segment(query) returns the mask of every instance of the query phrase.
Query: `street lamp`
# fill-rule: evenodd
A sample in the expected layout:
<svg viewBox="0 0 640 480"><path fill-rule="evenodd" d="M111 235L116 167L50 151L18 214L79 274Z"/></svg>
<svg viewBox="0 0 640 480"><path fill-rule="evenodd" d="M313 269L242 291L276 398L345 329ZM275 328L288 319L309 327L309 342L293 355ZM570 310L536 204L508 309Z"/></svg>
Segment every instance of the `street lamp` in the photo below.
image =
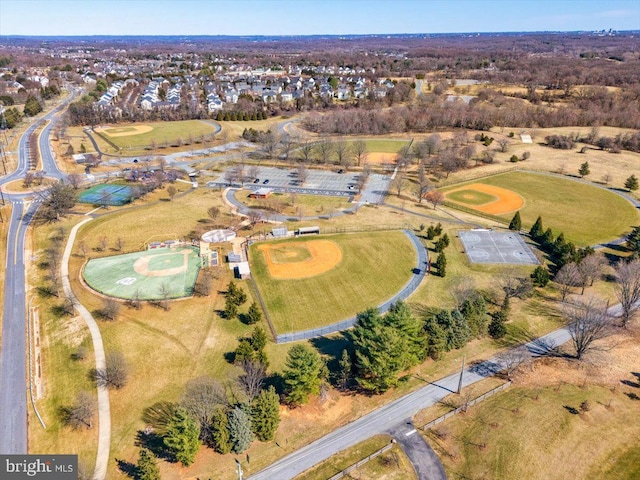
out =
<svg viewBox="0 0 640 480"><path fill-rule="evenodd" d="M238 480L243 480L243 471L241 466L241 462L237 459L235 459L236 464L237 466L237 470Z"/></svg>

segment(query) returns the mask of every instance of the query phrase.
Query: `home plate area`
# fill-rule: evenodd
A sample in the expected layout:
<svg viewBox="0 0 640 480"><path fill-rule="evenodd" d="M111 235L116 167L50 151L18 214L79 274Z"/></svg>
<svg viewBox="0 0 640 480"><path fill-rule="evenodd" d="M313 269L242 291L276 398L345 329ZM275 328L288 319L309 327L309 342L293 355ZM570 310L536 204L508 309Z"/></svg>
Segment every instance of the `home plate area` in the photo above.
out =
<svg viewBox="0 0 640 480"><path fill-rule="evenodd" d="M539 263L531 248L527 245L519 234L514 232L497 232L492 230L478 229L467 231L459 231L459 237L463 244L465 252L472 263L495 264L522 264L535 265Z"/></svg>

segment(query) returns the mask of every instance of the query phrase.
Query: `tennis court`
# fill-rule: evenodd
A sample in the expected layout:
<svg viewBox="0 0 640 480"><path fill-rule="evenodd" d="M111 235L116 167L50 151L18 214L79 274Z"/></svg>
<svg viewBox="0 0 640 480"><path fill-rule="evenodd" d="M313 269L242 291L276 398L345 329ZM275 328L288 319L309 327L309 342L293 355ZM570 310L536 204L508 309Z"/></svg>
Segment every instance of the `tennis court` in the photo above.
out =
<svg viewBox="0 0 640 480"><path fill-rule="evenodd" d="M130 186L126 185L103 184L94 186L80 193L77 202L97 205L120 206L129 203L139 196L137 190Z"/></svg>

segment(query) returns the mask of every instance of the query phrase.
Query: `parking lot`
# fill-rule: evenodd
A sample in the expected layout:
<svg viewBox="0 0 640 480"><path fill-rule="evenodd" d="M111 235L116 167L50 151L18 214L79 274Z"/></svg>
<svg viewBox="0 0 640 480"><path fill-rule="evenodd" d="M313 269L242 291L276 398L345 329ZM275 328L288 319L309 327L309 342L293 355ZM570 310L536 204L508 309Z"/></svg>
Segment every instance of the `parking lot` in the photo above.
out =
<svg viewBox="0 0 640 480"><path fill-rule="evenodd" d="M295 192L302 194L328 195L339 196L351 196L357 194L358 173L348 172L342 173L308 169L307 179L304 184L300 184L295 169L289 169L269 167L258 167L257 179L250 179L242 185L246 188L252 190L265 187L279 193ZM363 200L370 203L379 203L388 183L388 177L381 175L371 175L363 193ZM214 180L206 183L211 187L225 187L230 185L223 174ZM369 191L371 187L375 187L375 191Z"/></svg>

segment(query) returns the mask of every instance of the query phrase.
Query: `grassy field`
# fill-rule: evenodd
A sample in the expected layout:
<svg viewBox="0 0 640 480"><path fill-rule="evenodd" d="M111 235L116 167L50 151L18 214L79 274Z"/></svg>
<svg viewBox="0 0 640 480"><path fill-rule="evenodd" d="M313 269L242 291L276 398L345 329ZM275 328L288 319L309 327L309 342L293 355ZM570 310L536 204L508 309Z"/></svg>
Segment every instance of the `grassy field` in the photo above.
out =
<svg viewBox="0 0 640 480"><path fill-rule="evenodd" d="M440 455L450 478L489 478L498 479L601 478L634 479L640 475L640 465L637 461L638 446L628 440L637 438L640 433L640 425L637 421L637 403L621 392L598 386L582 387L568 384L557 387L549 387L534 389L513 387L487 400L463 415L458 415L438 426L439 439L431 433L428 439ZM592 406L588 412L578 413L582 401L588 401Z"/></svg>
<svg viewBox="0 0 640 480"><path fill-rule="evenodd" d="M163 122L151 122L140 125L152 127L151 132L123 136L109 135L109 129L96 134L102 136L125 152L134 151L138 151L155 143L157 148L162 149L173 145L180 146L186 143L192 144L200 142L202 145L204 137L214 134L215 128L212 124L204 121L196 120L187 120L185 121ZM126 124L113 126L115 133L120 133L127 128ZM204 148L201 144L199 148Z"/></svg>
<svg viewBox="0 0 640 480"><path fill-rule="evenodd" d="M335 196L336 197L313 195L290 195L278 193L274 193L269 198L265 199L250 198L248 191L245 190L236 192L234 197L250 208L268 209L272 209L279 205L281 210L281 214L293 217L298 216L301 210L304 215L328 215L351 207L347 197Z"/></svg>
<svg viewBox="0 0 640 480"><path fill-rule="evenodd" d="M470 189L466 190L462 189L451 193L446 197L451 200L466 204L475 205L482 205L497 199L495 196L482 192L475 190Z"/></svg>
<svg viewBox="0 0 640 480"><path fill-rule="evenodd" d="M521 195L525 200L525 205L520 211L524 228L529 228L538 216L542 216L544 227L551 227L555 234L562 231L567 239L581 246L603 242L625 235L638 221L638 213L630 203L621 197L604 189L560 177L521 172L510 172L477 180L476 182L500 187L512 190ZM508 220L511 214L502 217ZM446 187L443 191L451 189Z"/></svg>
<svg viewBox="0 0 640 480"><path fill-rule="evenodd" d="M415 470L401 448L395 445L392 449L373 459L364 465L350 472L346 478L357 478L361 480L408 480L416 478ZM313 480L329 478L387 445L391 441L391 437L384 435L378 435L337 454L299 475L294 480Z"/></svg>
<svg viewBox="0 0 640 480"><path fill-rule="evenodd" d="M362 310L379 305L399 291L409 279L416 261L415 252L406 236L401 232L373 232L322 237L337 243L342 251L343 261L334 269L315 277L296 280L275 280L270 277L263 254L257 250L258 244L251 245L250 254L253 275L278 333L282 333L312 328L340 321L349 317ZM305 242L309 237L273 242L279 244L286 242Z"/></svg>

